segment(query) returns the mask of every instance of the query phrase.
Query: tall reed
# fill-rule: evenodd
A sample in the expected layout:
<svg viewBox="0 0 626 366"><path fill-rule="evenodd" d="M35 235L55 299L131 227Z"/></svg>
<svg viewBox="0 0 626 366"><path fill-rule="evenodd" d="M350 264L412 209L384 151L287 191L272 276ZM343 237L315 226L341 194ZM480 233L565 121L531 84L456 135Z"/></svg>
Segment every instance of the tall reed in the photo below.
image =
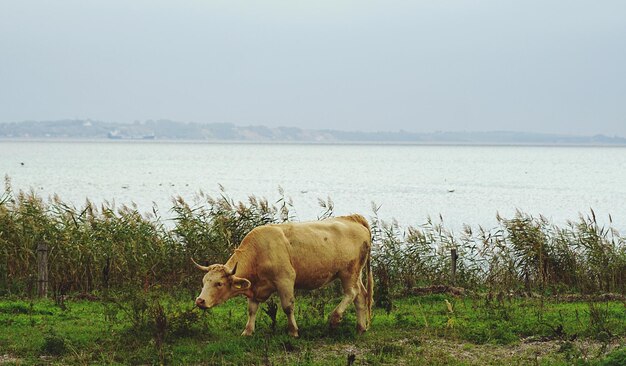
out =
<svg viewBox="0 0 626 366"><path fill-rule="evenodd" d="M44 200L31 190L14 192L7 177L4 190L0 195L0 294L31 295L36 283L36 248L41 242L49 247L49 270L50 286L56 293L101 291L111 288L197 288L199 276L189 261L191 257L205 264L225 261L247 233L256 226L294 220L293 205L281 188L274 204L264 198L249 196L246 202L236 202L222 189L217 198L199 193L192 204L180 197L174 197L171 210L173 218L164 220L155 206L150 213L141 214L135 205L116 206L108 202L97 204L88 200L80 207L66 204L57 196ZM615 229L599 226L593 211L562 227L555 225L542 216L535 217L519 211L510 219L498 217L498 225L490 229L466 225L458 236L446 229L440 216L435 220L428 218L424 224L402 228L395 221L387 222L378 218L378 206L374 205L370 219L373 241L373 264L379 304L389 298L409 293L414 287L434 284L451 284L479 291L500 292L579 293L626 292L626 243ZM334 206L332 199L320 200L320 218L332 217ZM450 252L453 248L459 256L454 284L450 275Z"/></svg>

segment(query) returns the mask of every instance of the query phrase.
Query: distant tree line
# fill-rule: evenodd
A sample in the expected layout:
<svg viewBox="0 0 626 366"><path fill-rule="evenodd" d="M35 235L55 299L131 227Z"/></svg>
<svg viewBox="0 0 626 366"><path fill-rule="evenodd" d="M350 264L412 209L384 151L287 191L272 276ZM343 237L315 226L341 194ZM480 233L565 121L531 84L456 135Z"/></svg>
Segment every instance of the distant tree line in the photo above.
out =
<svg viewBox="0 0 626 366"><path fill-rule="evenodd" d="M29 121L9 123L0 123L0 138L21 139L25 138L48 139L82 139L187 140L210 141L295 142L328 142L411 143L434 144L440 143L459 144L533 144L626 145L626 138L599 135L591 136L579 136L500 131L484 132L449 132L417 133L406 131L386 131L372 132L304 129L292 127L269 127L257 125L239 126L229 123L207 123L179 122L167 120L156 120L138 121L129 124L87 120L60 120L58 121Z"/></svg>

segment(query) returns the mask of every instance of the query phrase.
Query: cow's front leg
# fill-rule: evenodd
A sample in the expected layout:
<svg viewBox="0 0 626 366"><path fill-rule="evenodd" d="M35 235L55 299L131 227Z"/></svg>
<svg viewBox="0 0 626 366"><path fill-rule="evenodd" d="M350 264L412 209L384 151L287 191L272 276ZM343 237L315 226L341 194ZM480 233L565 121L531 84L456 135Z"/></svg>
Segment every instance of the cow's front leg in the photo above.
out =
<svg viewBox="0 0 626 366"><path fill-rule="evenodd" d="M251 298L248 298L248 318L246 326L244 330L241 335L244 336L251 336L254 332L255 328L255 324L256 314L259 307L259 303Z"/></svg>
<svg viewBox="0 0 626 366"><path fill-rule="evenodd" d="M293 282L284 281L286 282L277 285L277 289L280 299L283 310L287 316L288 320L288 334L294 337L299 337L298 328L296 322L294 313L295 311L295 307L294 286Z"/></svg>

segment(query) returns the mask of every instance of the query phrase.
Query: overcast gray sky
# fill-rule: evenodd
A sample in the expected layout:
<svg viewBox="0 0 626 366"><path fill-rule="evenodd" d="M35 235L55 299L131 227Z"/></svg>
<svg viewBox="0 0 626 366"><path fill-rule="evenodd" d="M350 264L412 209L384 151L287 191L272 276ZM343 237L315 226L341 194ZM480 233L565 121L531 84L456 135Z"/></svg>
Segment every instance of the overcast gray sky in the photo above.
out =
<svg viewBox="0 0 626 366"><path fill-rule="evenodd" d="M508 130L558 133L626 135L626 1L532 0L528 1L486 0L377 1L315 0L213 1L161 0L52 1L0 0L0 122L81 118L122 122L166 118L171 120L372 131L402 129L416 132Z"/></svg>

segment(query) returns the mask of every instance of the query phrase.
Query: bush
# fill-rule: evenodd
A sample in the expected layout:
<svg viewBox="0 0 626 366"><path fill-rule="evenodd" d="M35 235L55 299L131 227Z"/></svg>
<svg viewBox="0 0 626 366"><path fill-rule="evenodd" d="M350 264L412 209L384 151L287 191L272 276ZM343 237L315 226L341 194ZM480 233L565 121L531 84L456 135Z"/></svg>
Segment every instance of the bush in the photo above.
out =
<svg viewBox="0 0 626 366"><path fill-rule="evenodd" d="M626 365L626 347L622 347L615 350L609 354L602 360L598 362L598 366L621 366Z"/></svg>
<svg viewBox="0 0 626 366"><path fill-rule="evenodd" d="M57 334L54 330L49 330L44 336L44 342L41 348L42 354L53 356L59 356L63 355L67 351L67 347L65 339Z"/></svg>

